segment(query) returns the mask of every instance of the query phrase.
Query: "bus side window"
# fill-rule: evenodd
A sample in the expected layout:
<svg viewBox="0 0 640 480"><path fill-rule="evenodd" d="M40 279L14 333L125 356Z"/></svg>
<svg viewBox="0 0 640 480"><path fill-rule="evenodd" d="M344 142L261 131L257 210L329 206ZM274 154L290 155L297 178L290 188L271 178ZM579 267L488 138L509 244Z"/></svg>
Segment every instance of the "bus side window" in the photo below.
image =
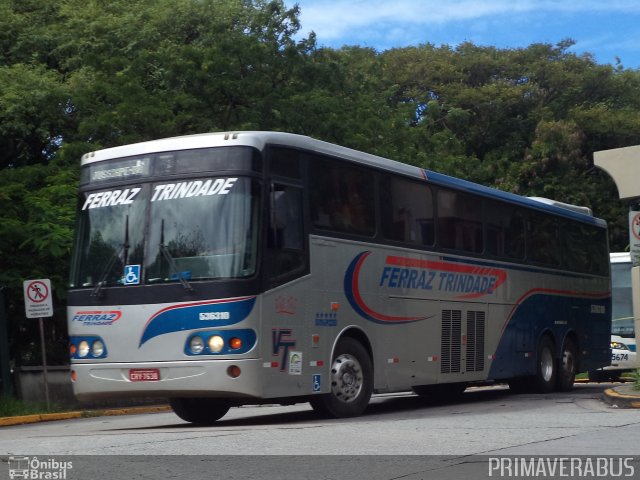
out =
<svg viewBox="0 0 640 480"><path fill-rule="evenodd" d="M440 245L444 248L473 253L482 253L483 247L482 200L469 195L455 191L442 190L438 191L438 233Z"/></svg>
<svg viewBox="0 0 640 480"><path fill-rule="evenodd" d="M358 166L351 165L322 157L311 158L309 163L311 222L314 227L327 231L372 237L376 231L374 203L374 176L372 172Z"/></svg>
<svg viewBox="0 0 640 480"><path fill-rule="evenodd" d="M381 214L382 220L381 225L384 238L388 240L403 242L407 244L426 246L433 246L435 239L434 217L432 193L430 187L418 182L382 176L380 193L381 197Z"/></svg>
<svg viewBox="0 0 640 480"><path fill-rule="evenodd" d="M302 270L305 266L303 220L302 207L302 192L300 188L288 185L273 184L271 189L270 200L271 209L268 242L270 253L270 269L272 280L278 279L284 275Z"/></svg>
<svg viewBox="0 0 640 480"><path fill-rule="evenodd" d="M485 213L485 225L486 253L490 255L503 258L522 259L524 256L524 245L525 239L524 224L524 220L521 213L513 206L488 200L485 200L486 204Z"/></svg>
<svg viewBox="0 0 640 480"><path fill-rule="evenodd" d="M532 261L549 266L560 266L560 243L558 219L551 216L531 211L527 228L527 258Z"/></svg>

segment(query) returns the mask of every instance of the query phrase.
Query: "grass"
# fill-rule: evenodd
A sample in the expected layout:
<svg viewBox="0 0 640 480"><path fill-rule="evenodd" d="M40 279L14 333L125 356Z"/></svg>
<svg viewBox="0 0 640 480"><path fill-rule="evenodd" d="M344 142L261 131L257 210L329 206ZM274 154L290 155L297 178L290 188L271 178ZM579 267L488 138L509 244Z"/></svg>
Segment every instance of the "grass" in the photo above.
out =
<svg viewBox="0 0 640 480"><path fill-rule="evenodd" d="M26 415L58 412L65 411L65 409L55 404L51 405L49 410L47 410L46 403L31 403L23 402L10 396L0 396L0 417L5 417Z"/></svg>

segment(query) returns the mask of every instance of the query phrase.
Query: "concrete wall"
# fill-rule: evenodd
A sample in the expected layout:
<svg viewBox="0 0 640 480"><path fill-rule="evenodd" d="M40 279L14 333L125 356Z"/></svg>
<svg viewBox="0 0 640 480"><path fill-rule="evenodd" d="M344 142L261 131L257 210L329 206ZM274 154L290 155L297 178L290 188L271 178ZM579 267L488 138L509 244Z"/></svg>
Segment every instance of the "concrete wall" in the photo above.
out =
<svg viewBox="0 0 640 480"><path fill-rule="evenodd" d="M128 399L106 400L91 402L79 402L74 396L71 383L69 366L48 366L47 373L49 388L49 396L51 404L69 408L99 408L122 407L153 404L161 404L166 402L162 399ZM15 369L14 376L17 397L24 402L34 402L43 404L46 402L44 388L42 366L34 367L20 367Z"/></svg>
<svg viewBox="0 0 640 480"><path fill-rule="evenodd" d="M31 402L44 403L45 399L43 371L42 367L21 367L16 369L14 373L18 398L26 402ZM68 366L48 366L47 370L47 374L49 386L49 395L51 403L67 406L79 405L73 394L70 377L70 370Z"/></svg>

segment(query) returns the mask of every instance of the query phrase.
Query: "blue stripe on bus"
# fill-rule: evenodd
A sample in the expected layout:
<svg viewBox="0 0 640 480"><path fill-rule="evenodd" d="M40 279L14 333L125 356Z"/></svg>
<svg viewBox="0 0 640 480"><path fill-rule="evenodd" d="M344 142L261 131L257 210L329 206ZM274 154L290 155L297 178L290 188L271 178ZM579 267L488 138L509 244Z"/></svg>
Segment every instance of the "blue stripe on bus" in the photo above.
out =
<svg viewBox="0 0 640 480"><path fill-rule="evenodd" d="M152 338L169 333L187 330L226 326L239 323L248 317L254 306L256 297L244 297L229 299L205 301L171 306L157 312L151 317L145 326L139 343L139 347Z"/></svg>
<svg viewBox="0 0 640 480"><path fill-rule="evenodd" d="M442 186L448 186L463 191L477 195L500 200L513 204L540 211L545 211L557 215L574 219L589 224L604 227L605 224L603 220L565 208L547 204L511 193L488 187L428 170L423 170L423 176L430 183Z"/></svg>

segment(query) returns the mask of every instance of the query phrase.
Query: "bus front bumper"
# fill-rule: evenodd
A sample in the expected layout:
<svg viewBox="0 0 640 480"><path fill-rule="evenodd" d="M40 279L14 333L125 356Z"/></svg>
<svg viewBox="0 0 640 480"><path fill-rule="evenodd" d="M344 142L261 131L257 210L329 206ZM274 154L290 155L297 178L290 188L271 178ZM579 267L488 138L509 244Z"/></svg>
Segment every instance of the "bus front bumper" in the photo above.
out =
<svg viewBox="0 0 640 480"><path fill-rule="evenodd" d="M259 359L245 359L241 360L222 360L200 361L132 363L71 363L72 384L75 396L80 400L88 400L129 397L179 397L260 398L262 393L261 382L262 364ZM234 378L230 374L230 367L240 368L240 375Z"/></svg>

